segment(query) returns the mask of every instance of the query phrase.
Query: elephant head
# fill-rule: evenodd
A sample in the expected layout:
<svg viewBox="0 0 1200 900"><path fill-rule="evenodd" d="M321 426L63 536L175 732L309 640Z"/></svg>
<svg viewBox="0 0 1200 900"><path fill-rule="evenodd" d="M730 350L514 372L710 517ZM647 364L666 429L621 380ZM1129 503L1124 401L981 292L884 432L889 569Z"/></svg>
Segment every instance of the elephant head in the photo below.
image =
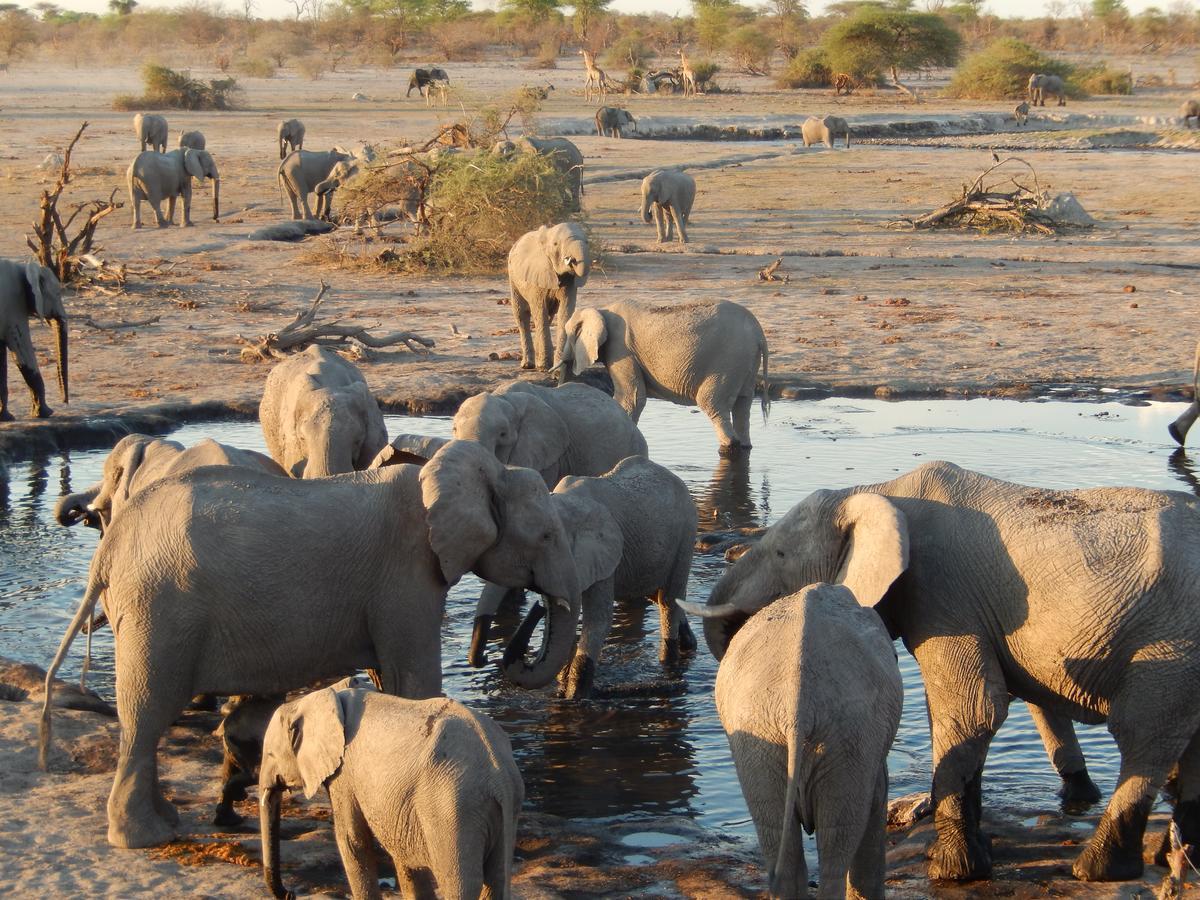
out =
<svg viewBox="0 0 1200 900"><path fill-rule="evenodd" d="M27 285L27 305L30 313L49 323L53 329L56 341L58 378L63 402L69 403L69 381L67 319L60 282L52 270L35 262L28 262L25 267L25 278Z"/></svg>
<svg viewBox="0 0 1200 900"><path fill-rule="evenodd" d="M213 221L219 221L219 206L220 180L217 167L211 154L205 150L183 149L183 163L185 171L199 181L209 177L213 182Z"/></svg>
<svg viewBox="0 0 1200 900"><path fill-rule="evenodd" d="M841 583L851 590L861 605L874 607L908 565L908 535L906 517L891 501L879 494L818 491L796 505L728 570L714 588L706 605L680 602L684 609L704 618L705 637L712 654L720 661L732 637L750 616L773 601L815 583Z"/></svg>
<svg viewBox="0 0 1200 900"><path fill-rule="evenodd" d="M540 649L532 664L524 660L533 625L514 638L505 656L504 673L509 680L523 687L540 687L551 681L573 653L580 610L580 583L570 543L542 478L528 469L505 466L474 441L453 441L441 449L422 469L420 475L430 542L447 585L453 585L469 570L490 583L510 588L530 588L548 597L546 626Z"/></svg>
<svg viewBox="0 0 1200 900"><path fill-rule="evenodd" d="M117 510L129 500L135 478L146 462L158 462L178 456L184 449L177 443L138 434L124 436L116 445L105 460L101 480L84 491L62 497L55 506L55 517L59 524L69 527L82 522L90 527L107 528Z"/></svg>
<svg viewBox="0 0 1200 900"><path fill-rule="evenodd" d="M608 327L604 313L595 307L575 311L565 326L565 334L554 369L558 371L560 384L576 378L601 359L602 348L608 339Z"/></svg>
<svg viewBox="0 0 1200 900"><path fill-rule="evenodd" d="M332 201L334 192L357 175L359 171L357 160L343 159L335 163L328 176L313 187L313 192L318 196L317 211L316 215L318 219L332 221Z"/></svg>
<svg viewBox="0 0 1200 900"><path fill-rule="evenodd" d="M341 387L319 389L311 393L306 407L297 419L297 435L300 445L300 457L291 467L293 477L319 478L366 468L374 457L387 444L387 436L382 427L377 403L365 383L355 382Z"/></svg>
<svg viewBox="0 0 1200 900"><path fill-rule="evenodd" d="M526 467L542 473L550 471L551 477L558 478L557 464L570 445L570 433L567 425L556 411L536 395L518 390L504 393L481 393L464 402L454 417L453 427L455 439L476 441L501 462L509 465Z"/></svg>
<svg viewBox="0 0 1200 900"><path fill-rule="evenodd" d="M576 287L582 287L586 283L590 270L590 254L586 235L580 227L573 223L565 223L550 227L541 227L538 232L538 246L561 287L569 280L573 280Z"/></svg>

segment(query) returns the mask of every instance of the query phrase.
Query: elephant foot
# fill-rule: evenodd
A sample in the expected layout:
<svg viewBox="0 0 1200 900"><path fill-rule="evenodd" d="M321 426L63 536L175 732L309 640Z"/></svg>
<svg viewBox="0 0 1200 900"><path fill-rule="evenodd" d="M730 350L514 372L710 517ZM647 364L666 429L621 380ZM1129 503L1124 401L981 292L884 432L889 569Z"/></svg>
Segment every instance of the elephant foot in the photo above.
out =
<svg viewBox="0 0 1200 900"><path fill-rule="evenodd" d="M1112 848L1110 852L1094 851L1095 838L1073 863L1072 871L1075 878L1081 881L1126 881L1140 878L1144 870L1144 864L1140 853L1131 852L1118 848Z"/></svg>
<svg viewBox="0 0 1200 900"><path fill-rule="evenodd" d="M1080 881L1125 881L1141 877L1144 867L1142 858L1144 831L1147 817L1153 804L1153 796L1145 796L1135 803L1122 809L1114 816L1110 810L1103 815L1092 837L1073 865L1073 875Z"/></svg>
<svg viewBox="0 0 1200 900"><path fill-rule="evenodd" d="M123 849L136 849L156 846L173 841L177 835L174 825L152 811L147 809L147 814L141 816L113 815L110 810L107 838L111 846Z"/></svg>
<svg viewBox="0 0 1200 900"><path fill-rule="evenodd" d="M523 358L520 365L520 369L531 371L535 369L535 364Z"/></svg>
<svg viewBox="0 0 1200 900"><path fill-rule="evenodd" d="M170 801L159 791L156 796L154 802L155 811L172 827L178 825L180 818L179 814L173 803Z"/></svg>
<svg viewBox="0 0 1200 900"><path fill-rule="evenodd" d="M737 442L732 443L722 444L718 450L719 456L723 458L738 458L749 448Z"/></svg>
<svg viewBox="0 0 1200 900"><path fill-rule="evenodd" d="M594 681L595 663L589 656L574 660L570 665L565 684L563 685L562 694L565 699L574 700L586 699L591 696Z"/></svg>
<svg viewBox="0 0 1200 900"><path fill-rule="evenodd" d="M668 638L660 643L659 658L660 663L665 666L675 665L679 662L680 656L680 640L673 638Z"/></svg>
<svg viewBox="0 0 1200 900"><path fill-rule="evenodd" d="M0 422L11 422L16 420L13 414L6 409L0 411Z"/></svg>
<svg viewBox="0 0 1200 900"><path fill-rule="evenodd" d="M44 404L35 404L32 410L32 415L37 418L43 419L51 417L53 414L53 409Z"/></svg>
<svg viewBox="0 0 1200 900"><path fill-rule="evenodd" d="M1062 808L1065 813L1073 815L1081 814L1101 799L1101 792L1092 780L1086 768L1075 772L1062 774L1062 785L1057 793L1062 800Z"/></svg>
<svg viewBox="0 0 1200 900"><path fill-rule="evenodd" d="M974 839L957 836L952 839L939 836L928 850L929 859L928 876L930 880L963 882L987 879L991 876L992 864L989 843L982 835L977 835Z"/></svg>
<svg viewBox="0 0 1200 900"><path fill-rule="evenodd" d="M684 653L689 655L695 652L698 647L698 643L694 633L686 619L682 619L680 627L679 640L680 650Z"/></svg>
<svg viewBox="0 0 1200 900"><path fill-rule="evenodd" d="M213 824L226 827L235 827L241 825L246 819L234 810L231 805L219 805L216 810L213 820Z"/></svg>

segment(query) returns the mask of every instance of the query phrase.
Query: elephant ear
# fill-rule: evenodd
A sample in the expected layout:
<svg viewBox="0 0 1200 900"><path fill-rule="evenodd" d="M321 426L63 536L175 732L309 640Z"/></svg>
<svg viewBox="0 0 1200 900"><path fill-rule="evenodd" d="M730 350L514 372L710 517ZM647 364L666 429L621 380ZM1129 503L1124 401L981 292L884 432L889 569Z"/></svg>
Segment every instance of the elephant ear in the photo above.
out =
<svg viewBox="0 0 1200 900"><path fill-rule="evenodd" d="M345 745L344 717L337 693L330 689L324 689L310 694L298 701L292 718L288 726L289 736L306 797L312 799L326 781L336 773L342 762Z"/></svg>
<svg viewBox="0 0 1200 900"><path fill-rule="evenodd" d="M509 455L508 464L530 468L540 472L557 463L566 452L570 444L570 435L567 426L558 413L539 397L533 394L517 391L504 393L504 399L514 407L519 417L516 426L517 438Z"/></svg>
<svg viewBox="0 0 1200 900"><path fill-rule="evenodd" d="M197 179L202 180L205 174L203 165L200 156L200 151L185 149L183 152L183 162L185 170L188 174Z"/></svg>
<svg viewBox="0 0 1200 900"><path fill-rule="evenodd" d="M38 318L45 322L54 311L54 302L50 291L46 290L42 280L50 272L36 262L28 262L25 267L25 276L34 299L34 310Z"/></svg>
<svg viewBox="0 0 1200 900"><path fill-rule="evenodd" d="M504 466L475 441L450 441L421 469L420 478L430 542L448 586L453 586L498 539L499 527L494 490L503 474Z"/></svg>
<svg viewBox="0 0 1200 900"><path fill-rule="evenodd" d="M909 539L906 518L900 509L883 496L871 493L860 493L849 496L839 508L837 525L849 538L837 581L850 589L862 606L873 607L882 599L893 582L907 569L909 558Z"/></svg>
<svg viewBox="0 0 1200 900"><path fill-rule="evenodd" d="M585 590L614 574L623 556L624 538L619 525L607 508L599 503L556 492L552 494L561 520L568 533L581 590Z"/></svg>
<svg viewBox="0 0 1200 900"><path fill-rule="evenodd" d="M147 448L152 439L138 436L130 436L135 438L129 448L123 465L119 488L121 492L122 500L128 501L134 477L144 461Z"/></svg>
<svg viewBox="0 0 1200 900"><path fill-rule="evenodd" d="M577 376L581 375L587 368L599 361L601 349L607 337L606 325L602 314L596 309L585 309L578 312L575 328L571 331L573 372Z"/></svg>

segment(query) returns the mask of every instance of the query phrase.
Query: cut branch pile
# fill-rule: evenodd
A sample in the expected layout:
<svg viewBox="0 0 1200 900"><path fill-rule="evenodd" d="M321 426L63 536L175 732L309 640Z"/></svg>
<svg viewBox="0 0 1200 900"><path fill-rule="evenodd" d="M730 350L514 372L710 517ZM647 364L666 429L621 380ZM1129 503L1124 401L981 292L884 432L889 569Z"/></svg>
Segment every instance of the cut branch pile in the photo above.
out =
<svg viewBox="0 0 1200 900"><path fill-rule="evenodd" d="M369 330L380 326L344 325L335 320L327 323L317 323L317 315L329 287L322 281L318 294L307 309L297 313L294 319L278 332L272 332L255 339L238 338L238 342L244 345L241 354L242 362L261 362L284 358L289 352L302 350L313 344L350 349L361 359L369 359L369 350L402 344L414 353L425 353L435 345L434 341L407 331L378 335L371 334Z"/></svg>

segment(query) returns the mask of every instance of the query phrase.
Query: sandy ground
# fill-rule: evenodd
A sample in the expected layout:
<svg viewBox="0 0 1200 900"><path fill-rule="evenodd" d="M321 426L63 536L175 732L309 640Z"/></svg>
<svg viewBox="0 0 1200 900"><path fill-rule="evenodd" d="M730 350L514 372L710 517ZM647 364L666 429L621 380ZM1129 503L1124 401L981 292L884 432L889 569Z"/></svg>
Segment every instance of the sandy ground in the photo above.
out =
<svg viewBox="0 0 1200 900"><path fill-rule="evenodd" d="M1189 381L1194 337L1190 280L1200 258L1194 239L1200 196L1191 155L1179 152L1061 152L1046 141L1009 134L953 147L864 145L834 152L777 143L577 139L586 157L586 209L604 257L580 299L589 306L630 297L663 304L717 296L743 302L760 318L770 339L772 380L785 395L821 391L881 394L1033 394L1051 384L1175 394ZM128 208L101 228L102 257L139 271L121 296L70 295L73 401L47 422L0 425L0 452L21 454L40 441L93 441L92 424L162 428L171 420L255 409L267 368L240 363L237 339L276 330L328 280L330 315L419 332L438 341L432 355L382 352L363 371L384 405L398 410L450 409L465 395L516 375L516 362L487 359L516 350L503 277L417 278L315 265L313 260L352 241L343 233L291 245L247 242L249 232L284 215L275 185L274 122L294 114L306 121L310 149L358 140L395 143L426 135L454 114L403 99L403 75L365 71L332 75L315 84L288 78L246 81L245 111L220 115L171 113L171 131L203 129L223 174L223 221L206 220L207 193L196 198L196 228L130 231ZM110 850L105 842L104 804L115 756L116 724L91 712L59 711L52 775L35 771L36 695L0 707L0 884L23 896L262 896L256 832L218 833L207 823L217 788L218 757L213 716L191 715L166 738L161 756L169 792L181 807L186 844L151 852ZM756 896L765 889L759 862L750 849L676 819L630 826L680 835L681 845L637 851L651 861L630 862L623 829L538 817L523 819L516 887L518 896ZM124 187L124 171L137 150L127 115L110 111L111 95L138 88L134 70L80 71L65 81L34 68L19 68L0 80L0 255L19 256L45 177L35 166L86 118L92 123L78 152L73 198L90 199ZM988 885L934 888L923 879L928 823L892 837L890 886L897 897L1050 896L1130 897L1158 883L1161 869L1132 886L1084 886L1070 880L1069 865L1089 821L1011 812L988 823L998 846L996 879ZM1044 184L1074 192L1101 224L1096 230L1051 238L890 230L888 222L937 207L982 169L1001 140L1025 147ZM911 116L915 108L884 95L836 101L823 92L772 93L761 81L732 79L744 93L695 100L639 99L627 104L643 120L761 116L763 122L791 122L834 109L850 118ZM689 247L656 247L651 228L636 222L637 181L651 166L691 166L700 185ZM287 876L302 892L335 893L344 889L325 805L292 803L284 852ZM471 96L548 78L560 86L541 116L546 129L584 117L577 70L535 74L510 63L453 67L452 76ZM1072 106L1097 115L1170 117L1184 93L1166 92ZM980 111L981 106L930 99L915 113L944 116ZM755 271L780 254L790 284L760 285ZM82 324L153 317L160 321L131 331L100 331ZM22 384L9 385L19 416L27 409ZM50 375L47 329L34 334Z"/></svg>

